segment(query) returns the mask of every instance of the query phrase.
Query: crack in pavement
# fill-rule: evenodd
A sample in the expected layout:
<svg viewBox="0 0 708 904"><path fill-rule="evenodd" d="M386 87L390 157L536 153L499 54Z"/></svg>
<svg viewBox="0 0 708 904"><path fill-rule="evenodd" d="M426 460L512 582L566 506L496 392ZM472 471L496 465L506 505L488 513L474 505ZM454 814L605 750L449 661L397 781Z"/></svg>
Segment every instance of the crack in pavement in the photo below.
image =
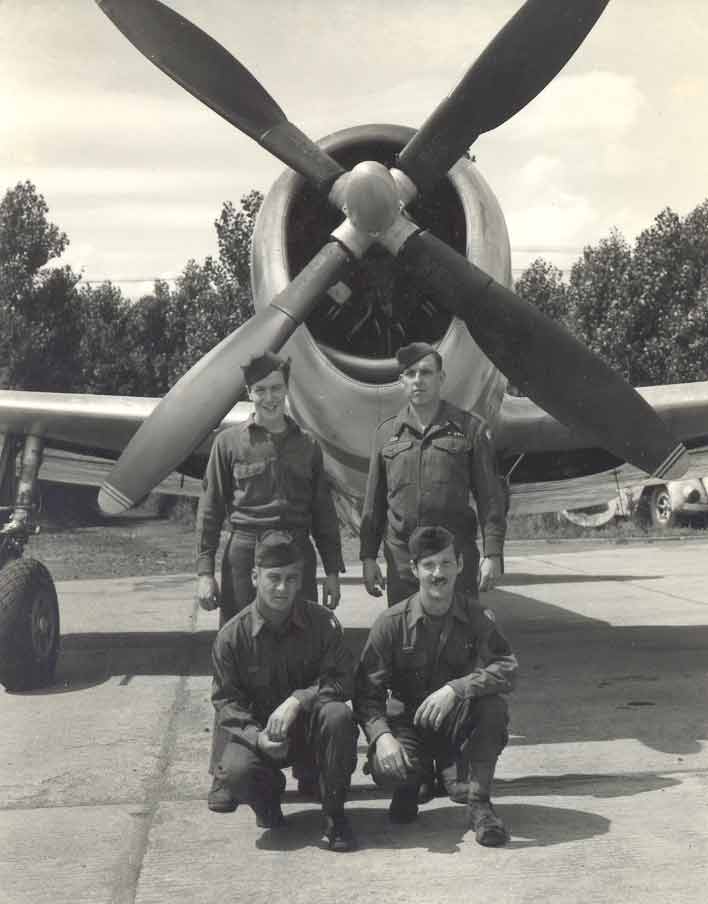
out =
<svg viewBox="0 0 708 904"><path fill-rule="evenodd" d="M130 814L140 821L133 835L127 857L118 870L110 898L110 904L135 904L144 860L149 847L150 835L161 802L170 797L163 793L167 784L167 774L176 749L178 738L178 719L185 710L189 699L187 686L196 650L196 628L199 605L195 599L190 617L189 643L182 652L184 657L163 737L152 774L147 778L145 795L142 801L136 803L140 808Z"/></svg>

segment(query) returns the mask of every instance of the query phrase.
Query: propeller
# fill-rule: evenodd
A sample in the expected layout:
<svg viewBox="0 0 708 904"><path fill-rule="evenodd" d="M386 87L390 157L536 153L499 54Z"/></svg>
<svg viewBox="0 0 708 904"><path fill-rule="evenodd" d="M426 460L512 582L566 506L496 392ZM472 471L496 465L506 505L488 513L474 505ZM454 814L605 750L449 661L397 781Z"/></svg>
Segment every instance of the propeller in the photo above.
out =
<svg viewBox="0 0 708 904"><path fill-rule="evenodd" d="M608 0L529 0L500 32L467 73L456 90L442 103L402 152L397 181L380 163L359 164L350 175L294 125L254 76L217 42L158 0L97 0L102 9L141 52L183 87L298 172L350 215L330 241L278 297L213 349L175 385L130 441L98 497L103 510L116 513L133 505L185 459L232 407L244 388L239 366L254 353L277 351L312 310L320 296L337 281L352 255L359 258L376 239L440 293L446 304L464 319L489 358L553 415L586 431L593 430L609 449L645 469L673 477L686 452L674 442L652 409L625 383L568 334L433 237L418 230L399 213L400 202L433 185L479 134L505 121L543 89L580 45ZM548 365L553 359L560 364L555 373Z"/></svg>
<svg viewBox="0 0 708 904"><path fill-rule="evenodd" d="M528 0L499 32L468 70L451 94L444 99L408 143L399 156L399 165L423 195L440 179L480 135L504 123L539 94L564 66L583 41L610 0Z"/></svg>
<svg viewBox="0 0 708 904"><path fill-rule="evenodd" d="M179 380L133 436L99 492L98 503L106 514L119 514L141 501L156 484L182 463L232 408L244 389L244 380L241 368L251 356L268 350L277 352L309 314L318 298L337 282L350 259L349 253L335 240L325 245L289 285L264 308L219 343Z"/></svg>
<svg viewBox="0 0 708 904"><path fill-rule="evenodd" d="M158 0L97 0L98 5L130 42L147 58L195 97L303 176L318 189L327 193L338 178L344 174L343 168L294 125L271 96L251 73L220 44L192 23Z"/></svg>
<svg viewBox="0 0 708 904"><path fill-rule="evenodd" d="M558 420L594 437L607 450L647 472L663 479L676 479L686 472L689 461L688 451L675 438L651 406L620 376L562 326L516 295L430 233L416 230L410 226L397 229L401 239L384 243L397 257L402 266L434 290L438 300L457 316L464 320L476 342L495 365L523 392Z"/></svg>

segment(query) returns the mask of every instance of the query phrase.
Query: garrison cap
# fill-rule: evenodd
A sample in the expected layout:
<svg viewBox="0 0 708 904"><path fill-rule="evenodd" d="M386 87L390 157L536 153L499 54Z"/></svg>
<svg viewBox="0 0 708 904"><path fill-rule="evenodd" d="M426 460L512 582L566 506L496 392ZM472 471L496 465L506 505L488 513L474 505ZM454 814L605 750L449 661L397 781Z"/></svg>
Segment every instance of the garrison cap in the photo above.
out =
<svg viewBox="0 0 708 904"><path fill-rule="evenodd" d="M396 357L399 365L399 372L402 372L422 358L431 354L435 356L440 366L442 366L442 359L439 353L433 346L428 343L422 342L415 342L400 348L396 353Z"/></svg>
<svg viewBox="0 0 708 904"><path fill-rule="evenodd" d="M293 564L302 559L302 552L289 532L274 530L270 530L263 533L257 541L254 554L254 562L255 566L270 568Z"/></svg>
<svg viewBox="0 0 708 904"><path fill-rule="evenodd" d="M424 526L416 529L410 537L408 546L411 559L415 562L421 559L438 553L450 546L454 546L457 553L454 535L444 527L438 526Z"/></svg>
<svg viewBox="0 0 708 904"><path fill-rule="evenodd" d="M277 370L281 371L286 382L288 380L290 368L290 358L284 359L269 351L267 351L262 354L253 356L242 368L247 386L250 386L269 375L273 371Z"/></svg>

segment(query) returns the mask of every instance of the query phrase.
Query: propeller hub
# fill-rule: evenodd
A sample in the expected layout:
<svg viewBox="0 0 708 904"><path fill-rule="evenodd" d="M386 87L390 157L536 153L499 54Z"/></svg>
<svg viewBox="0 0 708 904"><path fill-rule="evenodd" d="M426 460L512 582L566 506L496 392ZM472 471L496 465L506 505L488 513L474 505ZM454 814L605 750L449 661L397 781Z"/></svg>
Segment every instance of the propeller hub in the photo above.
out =
<svg viewBox="0 0 708 904"><path fill-rule="evenodd" d="M387 231L396 219L400 210L400 204L397 186L388 169L381 163L373 161L365 161L356 165L349 174L345 191L345 212L354 227L373 237L379 236Z"/></svg>

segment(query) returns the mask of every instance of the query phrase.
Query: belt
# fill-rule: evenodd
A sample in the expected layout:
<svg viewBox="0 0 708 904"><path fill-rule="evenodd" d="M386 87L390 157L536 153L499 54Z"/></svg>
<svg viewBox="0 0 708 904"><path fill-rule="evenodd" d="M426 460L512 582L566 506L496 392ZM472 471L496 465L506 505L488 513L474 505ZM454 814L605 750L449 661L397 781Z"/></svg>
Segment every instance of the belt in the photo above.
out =
<svg viewBox="0 0 708 904"><path fill-rule="evenodd" d="M269 530L275 530L282 531L291 535L296 540L301 540L309 537L309 529L305 527L285 527L281 526L275 527L267 526L256 528L240 526L237 527L233 526L230 529L230 535L236 542L246 546L251 546L255 547L257 541L262 534Z"/></svg>

